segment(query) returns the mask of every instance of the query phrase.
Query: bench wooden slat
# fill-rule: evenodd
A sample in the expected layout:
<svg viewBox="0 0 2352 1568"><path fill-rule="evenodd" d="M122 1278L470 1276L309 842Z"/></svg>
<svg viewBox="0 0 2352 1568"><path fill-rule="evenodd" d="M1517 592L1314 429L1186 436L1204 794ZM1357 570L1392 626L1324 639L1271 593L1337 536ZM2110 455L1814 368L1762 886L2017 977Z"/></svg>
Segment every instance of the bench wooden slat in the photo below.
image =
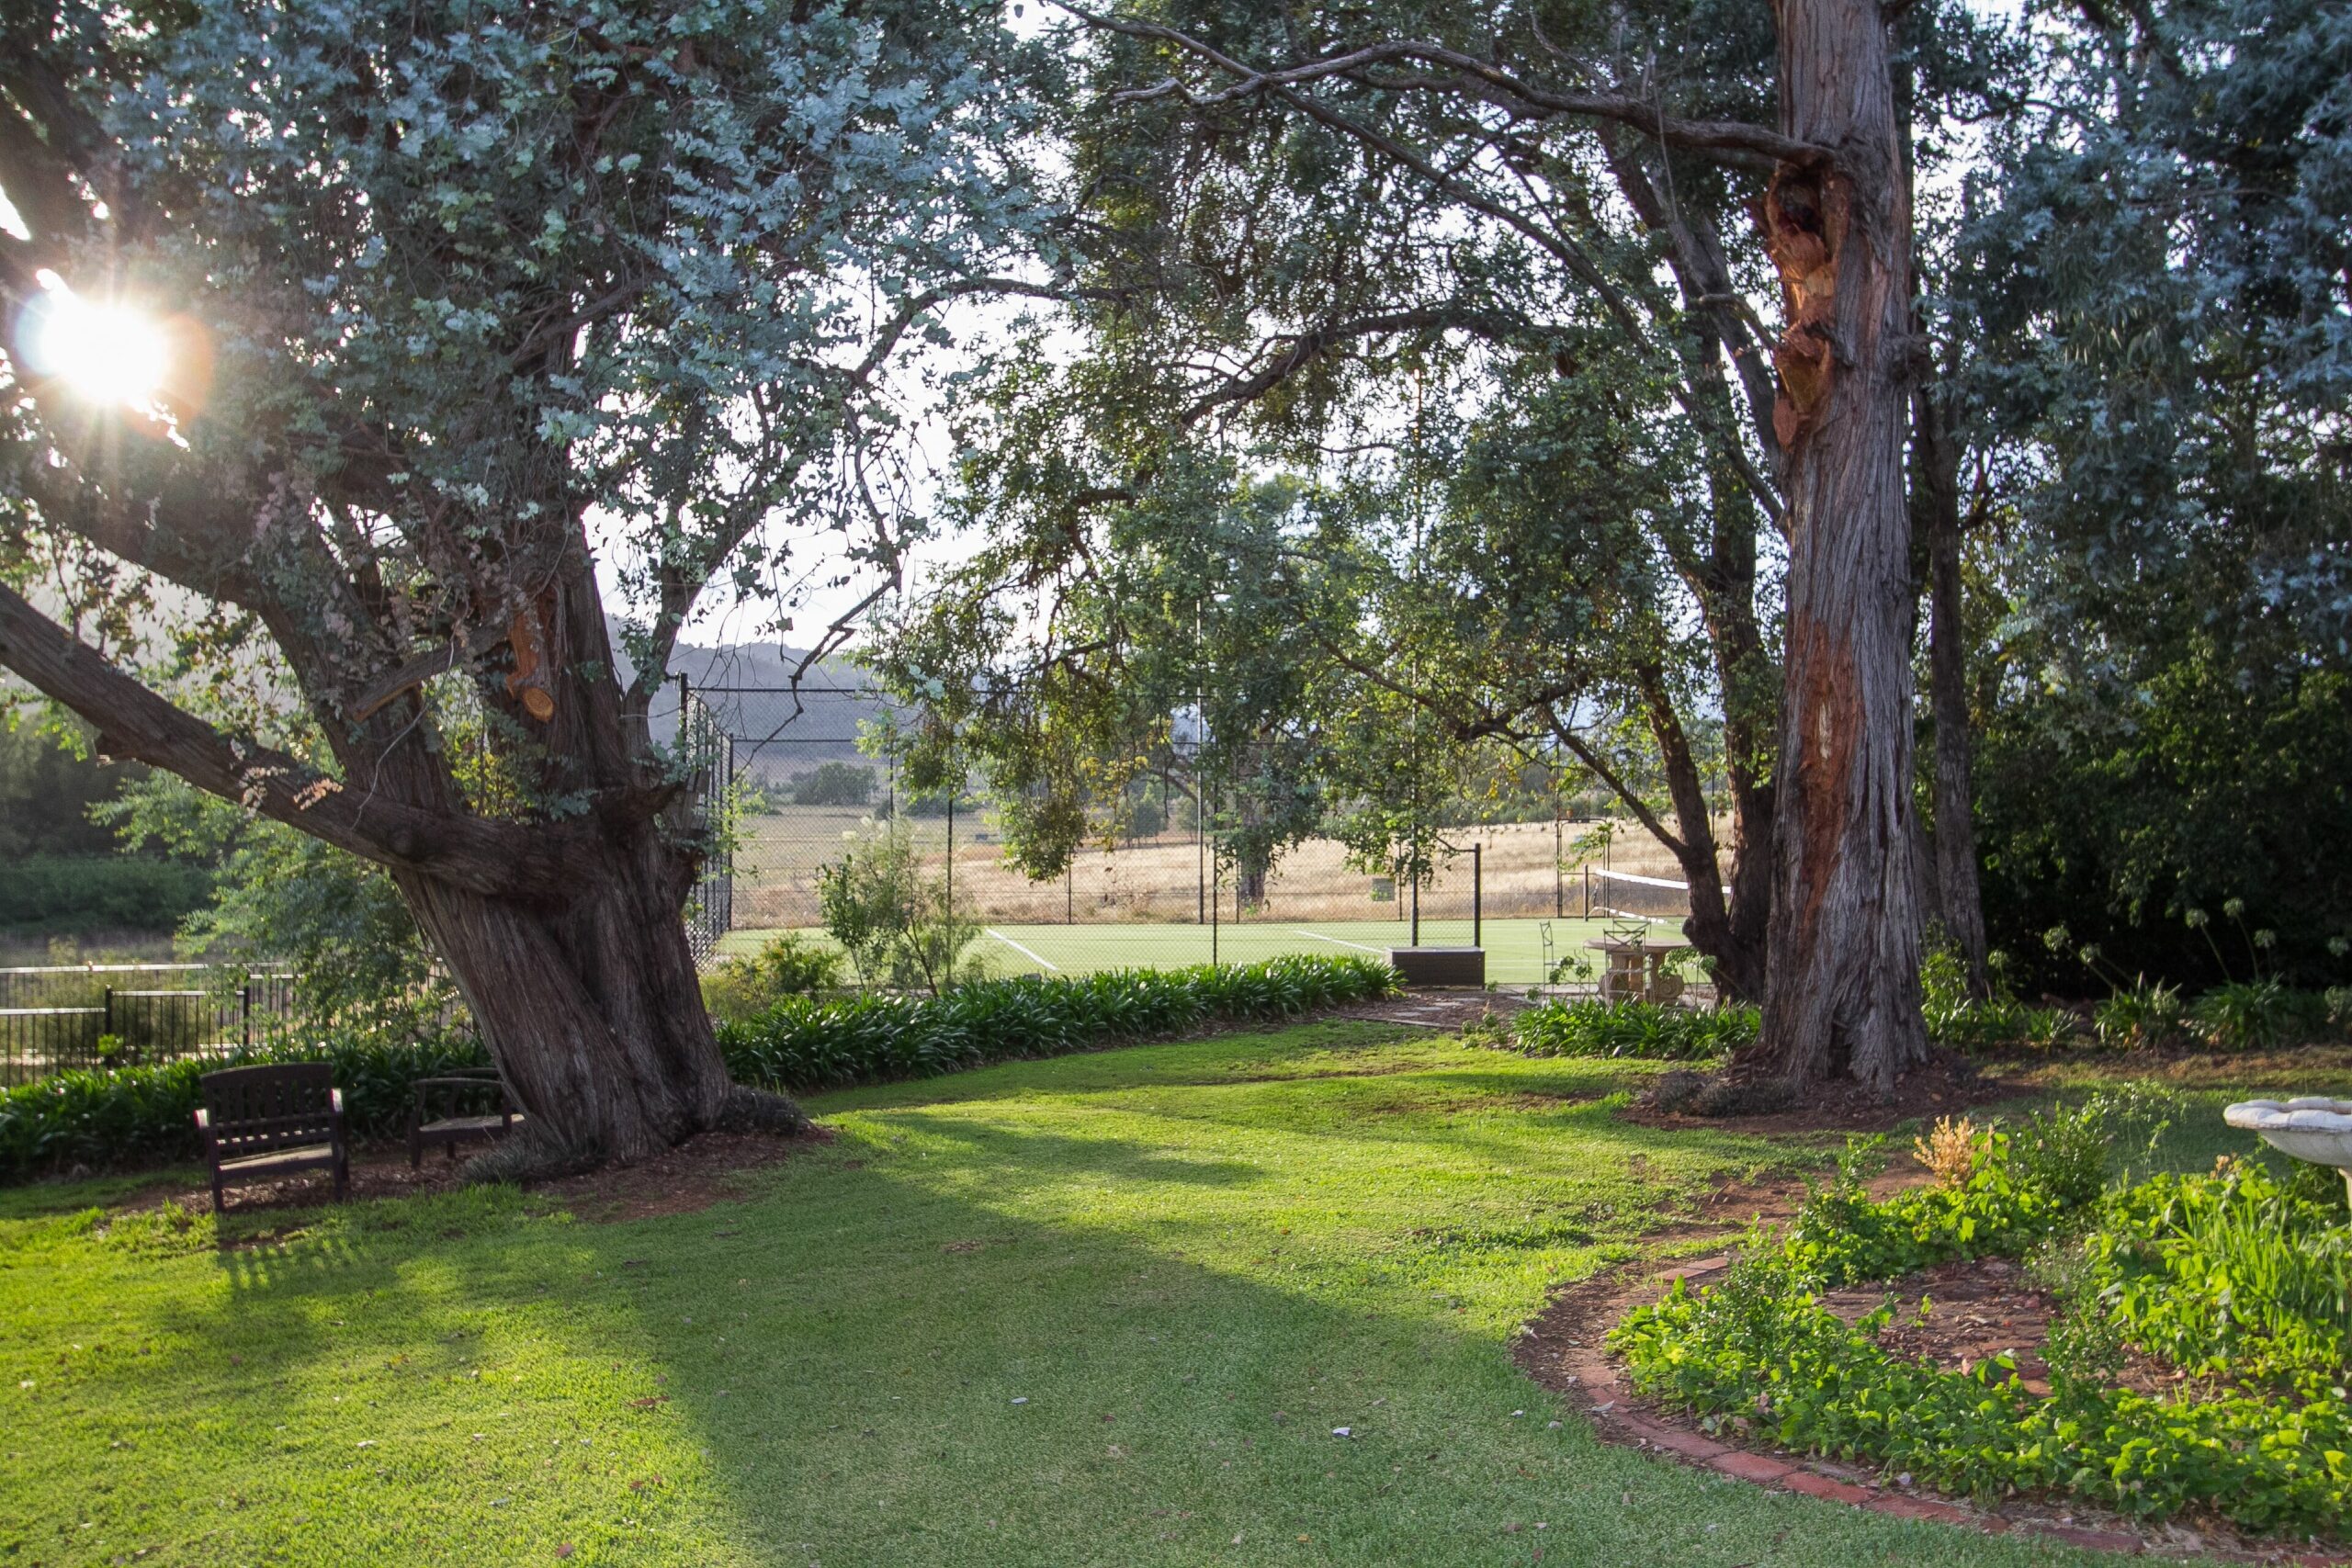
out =
<svg viewBox="0 0 2352 1568"><path fill-rule="evenodd" d="M453 1161L459 1143L486 1141L503 1135L524 1119L494 1069L459 1069L444 1075L420 1079L413 1084L408 1139L412 1168L420 1168L426 1146L442 1145ZM494 1102L496 1111L460 1113L459 1100L469 1099Z"/></svg>
<svg viewBox="0 0 2352 1568"><path fill-rule="evenodd" d="M332 1168L338 1201L347 1195L348 1166L340 1092L334 1087L332 1067L321 1062L232 1068L203 1076L199 1081L205 1104L196 1117L210 1168L215 1213L224 1211L226 1178L318 1168Z"/></svg>

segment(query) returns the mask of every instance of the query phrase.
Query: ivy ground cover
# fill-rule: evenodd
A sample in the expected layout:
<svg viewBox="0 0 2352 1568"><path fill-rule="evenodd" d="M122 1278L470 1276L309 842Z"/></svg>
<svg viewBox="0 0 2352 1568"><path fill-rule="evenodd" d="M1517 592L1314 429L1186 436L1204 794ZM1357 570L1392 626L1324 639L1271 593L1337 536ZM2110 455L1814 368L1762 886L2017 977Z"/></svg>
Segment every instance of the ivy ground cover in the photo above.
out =
<svg viewBox="0 0 2352 1568"><path fill-rule="evenodd" d="M816 1099L834 1140L744 1179L742 1201L663 1218L592 1224L534 1195L496 1189L241 1219L222 1251L209 1218L111 1215L122 1184L0 1192L0 1562L840 1564L1251 1563L2004 1564L2079 1561L2065 1552L1777 1495L1607 1445L1513 1367L1509 1345L1548 1290L1650 1247L1708 1186L1819 1157L1756 1139L1626 1126L1609 1100L1656 1069L1634 1063L1525 1059L1373 1024L1326 1024L1008 1066Z"/></svg>

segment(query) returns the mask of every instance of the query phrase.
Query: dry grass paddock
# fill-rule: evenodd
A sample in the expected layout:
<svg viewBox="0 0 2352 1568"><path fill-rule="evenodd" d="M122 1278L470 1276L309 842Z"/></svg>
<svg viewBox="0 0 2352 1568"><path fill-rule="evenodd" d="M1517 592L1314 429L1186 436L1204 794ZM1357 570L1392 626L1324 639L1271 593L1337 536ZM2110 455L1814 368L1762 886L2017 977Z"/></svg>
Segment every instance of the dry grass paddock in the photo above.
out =
<svg viewBox="0 0 2352 1568"><path fill-rule="evenodd" d="M1190 923L1199 915L1203 868L1200 847L1189 834L1172 833L1082 852L1067 877L1036 884L1003 861L999 833L990 820L958 818L953 869L958 898L985 922ZM1471 844L1482 845L1483 910L1495 919L1578 914L1584 907L1584 879L1576 840L1594 825L1544 822L1478 826L1449 831L1456 852L1422 889L1422 911L1430 918L1468 917L1472 893ZM736 858L735 925L761 929L820 924L816 880L867 828L867 813L850 807L789 807L748 820ZM1378 920L1398 914L1392 880L1351 866L1339 842L1317 838L1287 851L1268 876L1264 900L1248 908L1248 918L1286 920ZM1663 847L1632 821L1619 821L1609 858L1611 870L1678 879L1680 871ZM949 844L944 818L909 818L919 851L934 869L944 863ZM1657 888L1657 908L1635 902L1621 885L1618 899L1648 914L1680 913L1679 895ZM1225 913L1233 919L1235 891L1230 866L1222 879Z"/></svg>

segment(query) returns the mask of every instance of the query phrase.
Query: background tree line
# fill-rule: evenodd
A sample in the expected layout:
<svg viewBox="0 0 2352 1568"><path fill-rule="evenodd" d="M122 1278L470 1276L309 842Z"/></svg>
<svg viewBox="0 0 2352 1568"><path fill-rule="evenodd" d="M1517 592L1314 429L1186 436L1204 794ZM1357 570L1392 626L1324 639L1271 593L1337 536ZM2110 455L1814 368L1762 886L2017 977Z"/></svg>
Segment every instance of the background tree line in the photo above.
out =
<svg viewBox="0 0 2352 1568"><path fill-rule="evenodd" d="M1529 73L1633 94L1683 122L1764 118L1774 93L1776 32L1753 8L1704 6L1154 9L1119 13L1083 39L1087 86L1067 120L1098 295L1038 333L1080 332L1080 354L1008 353L965 416L955 518L989 539L976 561L892 627L882 668L936 716L916 749L972 759L1012 797L1014 851L1050 875L1132 780L1171 753L1203 753L1221 788L1220 834L1243 867L1335 818L1371 862L1425 855L1431 823L1503 753L1576 769L1677 856L1693 887L1690 931L1735 993L1763 995L1787 627L1788 512L1758 304L1774 281L1753 240L1767 171L1618 129L1571 136L1530 108ZM1988 947L2030 984L2073 992L2097 984L2078 953L2179 981L2220 977L2189 913L2243 898L2288 970L2316 980L2352 922L2352 705L2346 704L2347 558L2347 22L2326 5L2037 8L2011 28L1956 7L1912 5L1889 31L1905 165L1917 216L1905 467L1910 645L1919 693L1911 852L1930 918L1984 985ZM1406 61L1348 63L1351 40L1431 39ZM1442 45L1498 70L1439 69Z"/></svg>

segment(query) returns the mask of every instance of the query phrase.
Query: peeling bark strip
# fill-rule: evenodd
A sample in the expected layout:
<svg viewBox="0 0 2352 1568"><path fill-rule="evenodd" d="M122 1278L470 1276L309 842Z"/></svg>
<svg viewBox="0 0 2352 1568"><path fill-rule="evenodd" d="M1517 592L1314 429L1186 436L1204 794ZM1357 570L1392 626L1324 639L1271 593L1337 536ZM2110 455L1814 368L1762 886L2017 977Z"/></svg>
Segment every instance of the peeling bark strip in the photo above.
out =
<svg viewBox="0 0 2352 1568"><path fill-rule="evenodd" d="M1764 200L1763 221L1767 252L1781 276L1786 325L1773 350L1773 363L1780 383L1773 413L1774 433L1784 449L1797 446L1828 399L1836 372L1835 317L1838 255L1849 224L1847 182L1785 168L1777 173Z"/></svg>
<svg viewBox="0 0 2352 1568"><path fill-rule="evenodd" d="M1904 450L1909 407L1905 353L1911 231L1884 28L1875 0L1779 0L1782 131L1837 151L1828 167L1781 167L1763 208L1767 249L1781 276L1788 321L1774 353L1780 385L1773 423L1786 450L1791 545L1773 901L1763 1032L1742 1067L1798 1081L1843 1075L1883 1088L1928 1056L1918 1002L1919 899L1909 847L1912 703L1908 528Z"/></svg>

